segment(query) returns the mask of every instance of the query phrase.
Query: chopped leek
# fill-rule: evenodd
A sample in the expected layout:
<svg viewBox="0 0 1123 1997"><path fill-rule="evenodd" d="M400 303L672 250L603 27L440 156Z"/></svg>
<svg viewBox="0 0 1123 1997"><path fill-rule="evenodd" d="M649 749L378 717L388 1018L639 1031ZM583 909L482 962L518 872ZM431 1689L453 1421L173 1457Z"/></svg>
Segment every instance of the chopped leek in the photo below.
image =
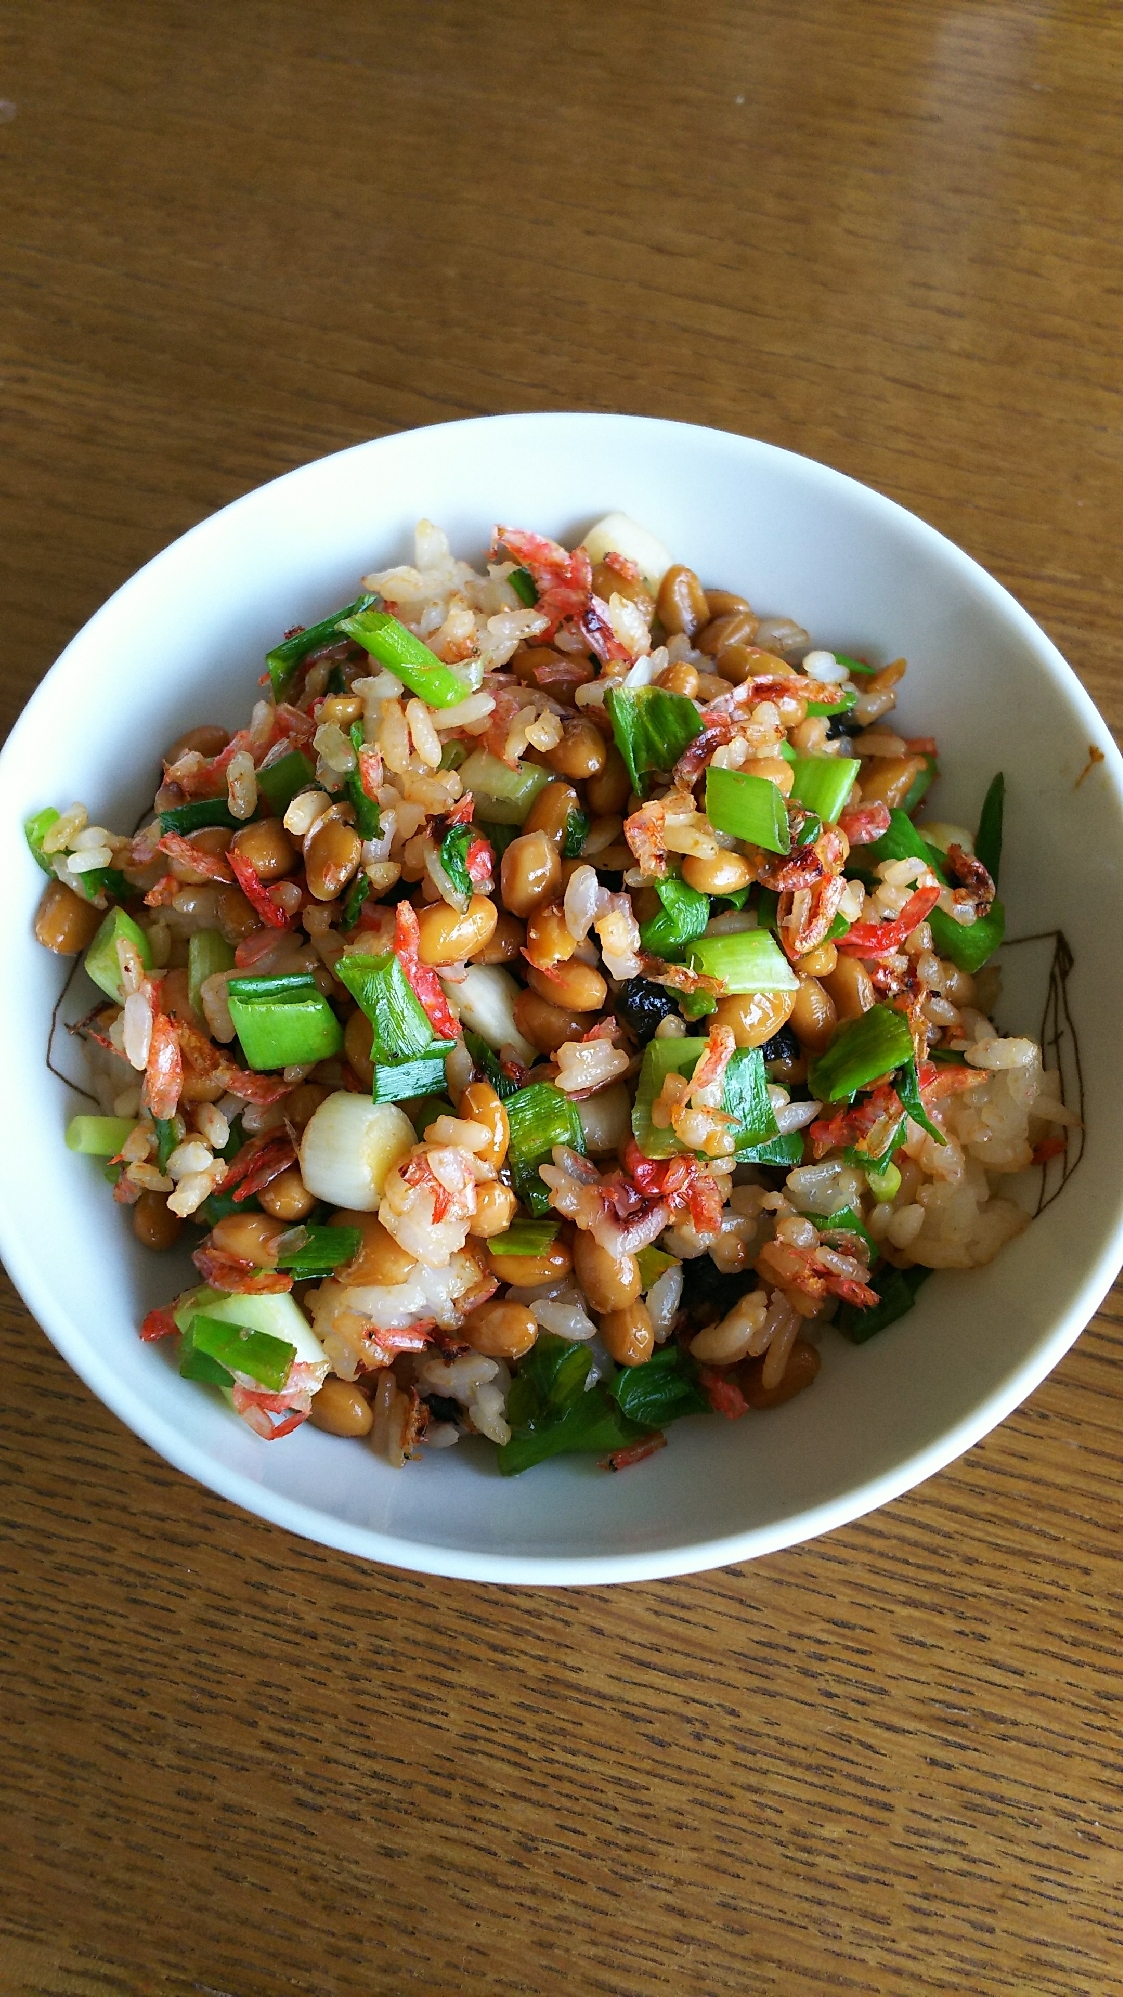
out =
<svg viewBox="0 0 1123 1997"><path fill-rule="evenodd" d="M651 1429L660 1428L669 1422L694 1413L708 1412L710 1404L698 1383L698 1365L683 1347L673 1342L664 1345L642 1364L621 1369L608 1384L607 1390L625 1415Z"/></svg>
<svg viewBox="0 0 1123 1997"><path fill-rule="evenodd" d="M553 1456L568 1453L608 1453L644 1439L652 1431L626 1418L599 1381L591 1390L584 1391L561 1419L530 1429L516 1431L509 1442L499 1448L497 1453L498 1467L504 1476L515 1475Z"/></svg>
<svg viewBox="0 0 1123 1997"><path fill-rule="evenodd" d="M260 796L264 797L273 815L283 816L296 794L315 784L315 769L309 759L299 750L292 750L272 764L257 770L257 787Z"/></svg>
<svg viewBox="0 0 1123 1997"><path fill-rule="evenodd" d="M461 767L459 773L463 789L473 793L482 817L495 824L523 825L537 794L552 780L553 772L539 765L531 763L519 764L513 769L485 749L475 749Z"/></svg>
<svg viewBox="0 0 1123 1997"><path fill-rule="evenodd" d="M875 842L853 849L849 865L852 871L874 875L877 865L885 861L912 858L921 858L943 884L948 884L946 857L941 850L931 845L924 839L922 829L916 827L905 811L895 809L890 812L890 828Z"/></svg>
<svg viewBox="0 0 1123 1997"><path fill-rule="evenodd" d="M355 602L284 640L267 653L266 661L276 700L281 702L298 665L311 653L340 641L345 632L345 621L362 613L379 600L373 594L365 591Z"/></svg>
<svg viewBox="0 0 1123 1997"><path fill-rule="evenodd" d="M715 829L773 852L787 854L790 849L790 831L784 799L778 787L769 780L744 771L711 766L706 771L706 814Z"/></svg>
<svg viewBox="0 0 1123 1997"><path fill-rule="evenodd" d="M867 1182L875 1201L880 1204L888 1203L895 1198L902 1184L902 1174L891 1158L878 1168L871 1163L866 1166Z"/></svg>
<svg viewBox="0 0 1123 1997"><path fill-rule="evenodd" d="M651 1039L645 1048L632 1113L632 1129L637 1145L647 1158L667 1158L678 1154L685 1148L671 1128L657 1129L651 1121L652 1106L661 1093L668 1073L691 1075L706 1045L704 1038L668 1037Z"/></svg>
<svg viewBox="0 0 1123 1997"><path fill-rule="evenodd" d="M350 729L350 739L356 754L355 766L345 775L345 790L355 812L355 829L363 842L379 838L382 830L380 811L377 801L369 797L363 787L358 754L364 745L364 731L361 722L355 722Z"/></svg>
<svg viewBox="0 0 1123 1997"><path fill-rule="evenodd" d="M296 1357L296 1346L265 1332L197 1312L190 1322L190 1342L194 1352L204 1354L232 1373L246 1376L271 1392L279 1392L284 1386Z"/></svg>
<svg viewBox="0 0 1123 1997"><path fill-rule="evenodd" d="M835 1320L836 1328L853 1343L862 1343L907 1313L913 1306L919 1289L933 1272L924 1266L915 1266L904 1270L889 1267L878 1273L869 1285L879 1294L879 1304L865 1309L843 1302Z"/></svg>
<svg viewBox="0 0 1123 1997"><path fill-rule="evenodd" d="M190 1323L180 1338L178 1354L178 1370L181 1377L205 1384L217 1386L228 1391L235 1384L233 1374L207 1353L197 1348L194 1341L193 1327Z"/></svg>
<svg viewBox="0 0 1123 1997"><path fill-rule="evenodd" d="M343 1044L343 1029L310 972L283 977L241 977L228 979L227 996L231 1017L249 1067L257 1072L316 1062L339 1052Z"/></svg>
<svg viewBox="0 0 1123 1997"><path fill-rule="evenodd" d="M786 1144L782 1154L775 1162L799 1162L802 1157L802 1140L797 1132L795 1151L780 1138L771 1102L760 1049L735 1050L726 1070L721 1109L732 1118L737 1162L771 1162L770 1147L777 1143ZM651 1119L652 1105L661 1093L668 1073L690 1076L706 1046L704 1039L684 1037L651 1040L645 1048L632 1115L632 1130L637 1144L646 1157L658 1159L677 1155L686 1148L671 1128L656 1128Z"/></svg>
<svg viewBox="0 0 1123 1997"><path fill-rule="evenodd" d="M946 1145L947 1139L927 1115L921 1098L915 1058L911 1058L903 1064L895 1083L895 1088L899 1099L911 1118L941 1145Z"/></svg>
<svg viewBox="0 0 1123 1997"><path fill-rule="evenodd" d="M905 812L910 814L916 810L938 773L937 757L929 753L924 756L925 767L917 775L903 801L902 808Z"/></svg>
<svg viewBox="0 0 1123 1997"><path fill-rule="evenodd" d="M931 910L927 919L931 927L934 949L939 955L950 958L958 968L972 974L978 971L1001 945L1005 934L1005 912L1003 903L997 898L986 915L967 925L960 924L938 907Z"/></svg>
<svg viewBox="0 0 1123 1997"><path fill-rule="evenodd" d="M81 1114L73 1117L68 1124L65 1135L66 1145L70 1150L92 1156L108 1158L116 1156L135 1126L135 1119Z"/></svg>
<svg viewBox="0 0 1123 1997"><path fill-rule="evenodd" d="M814 1098L832 1102L850 1098L859 1090L911 1060L913 1055L912 1037L906 1016L883 1005L876 1005L840 1028L826 1051L814 1058L809 1068L808 1085Z"/></svg>
<svg viewBox="0 0 1123 1997"><path fill-rule="evenodd" d="M875 1243L865 1227L859 1208L846 1208L834 1214L823 1216L815 1213L809 1216L820 1233L835 1232L851 1234L864 1242L870 1251L871 1258L875 1258L879 1252ZM897 1172L898 1185L901 1175Z"/></svg>
<svg viewBox="0 0 1123 1997"><path fill-rule="evenodd" d="M751 1162L757 1151L780 1136L769 1093L763 1054L760 1047L735 1050L725 1072L722 1109L736 1119L732 1132L736 1142L736 1156L739 1163Z"/></svg>
<svg viewBox="0 0 1123 1997"><path fill-rule="evenodd" d="M467 698L473 689L469 681L448 667L395 617L382 610L366 609L358 614L342 619L340 628L428 705L435 708L451 708Z"/></svg>
<svg viewBox="0 0 1123 1997"><path fill-rule="evenodd" d="M352 881L344 898L340 922L341 931L348 932L353 930L358 922L361 911L371 891L371 882L366 872L360 872Z"/></svg>
<svg viewBox="0 0 1123 1997"><path fill-rule="evenodd" d="M996 886L999 878L1002 850L1005 783L1001 771L993 779L987 791L981 811L975 843L975 854L987 870Z"/></svg>
<svg viewBox="0 0 1123 1997"><path fill-rule="evenodd" d="M691 946L687 960L691 969L721 980L724 991L728 994L794 991L798 988L798 978L768 930L758 928L729 935L704 937Z"/></svg>
<svg viewBox="0 0 1123 1997"><path fill-rule="evenodd" d="M677 960L687 945L702 935L711 917L710 899L708 895L691 887L675 876L653 884L662 906L660 912L640 926L642 949L669 961Z"/></svg>
<svg viewBox="0 0 1123 1997"><path fill-rule="evenodd" d="M463 1036L466 1047L476 1067L490 1083L503 1101L518 1092L519 1084L503 1072L498 1056L479 1034L471 1030L465 1030Z"/></svg>
<svg viewBox="0 0 1123 1997"><path fill-rule="evenodd" d="M440 846L440 863L455 891L470 898L476 890L467 869L467 854L475 836L470 825L456 824L446 830Z"/></svg>
<svg viewBox="0 0 1123 1997"><path fill-rule="evenodd" d="M162 1173L166 1172L168 1161L185 1135L186 1126L182 1118L173 1117L169 1119L154 1119L154 1125L157 1135L157 1148L156 1161L158 1170Z"/></svg>
<svg viewBox="0 0 1123 1997"><path fill-rule="evenodd" d="M508 1159L516 1192L535 1216L545 1213L549 1206L549 1189L540 1176L539 1166L550 1162L553 1147L561 1145L582 1153L586 1147L577 1109L569 1097L547 1083L536 1083L516 1091L505 1102L510 1130Z"/></svg>
<svg viewBox="0 0 1123 1997"><path fill-rule="evenodd" d="M375 1062L373 1070L372 1098L374 1102L400 1102L443 1091L446 1086L446 1058L455 1043L451 1041L434 1041L423 1055L395 1063Z"/></svg>
<svg viewBox="0 0 1123 1997"><path fill-rule="evenodd" d="M297 1231L306 1238L278 1254L277 1267L290 1272L296 1282L320 1280L330 1275L333 1270L353 1260L360 1248L362 1237L359 1229L345 1226L305 1227Z"/></svg>
<svg viewBox="0 0 1123 1997"><path fill-rule="evenodd" d="M846 666L851 675L855 673L862 675L875 675L878 669L850 655L836 651L834 655L837 663Z"/></svg>
<svg viewBox="0 0 1123 1997"><path fill-rule="evenodd" d="M123 1002L124 994L117 944L119 940L126 940L135 948L146 970L151 969L152 959L149 938L136 922L121 909L115 908L106 916L89 947L84 962L85 973L108 996L119 1003Z"/></svg>
<svg viewBox="0 0 1123 1997"><path fill-rule="evenodd" d="M201 994L202 985L213 975L233 969L235 964L235 950L218 931L196 931L190 936L188 946L188 992L190 1005L200 1018L204 1017Z"/></svg>
<svg viewBox="0 0 1123 1997"><path fill-rule="evenodd" d="M639 1267L643 1294L646 1294L669 1268L681 1266L679 1259L656 1247L652 1246L639 1251L636 1258Z"/></svg>
<svg viewBox="0 0 1123 1997"><path fill-rule="evenodd" d="M808 701L807 712L808 717L828 717L849 711L856 704L857 694L853 688L844 688L840 686L836 699L829 701ZM798 680L793 682L793 692L799 694Z"/></svg>
<svg viewBox="0 0 1123 1997"><path fill-rule="evenodd" d="M534 1220L516 1219L504 1234L487 1239L488 1253L494 1256L540 1256L548 1250L556 1238L559 1222L552 1220Z"/></svg>
<svg viewBox="0 0 1123 1997"><path fill-rule="evenodd" d="M521 603L526 607L533 608L539 600L539 593L529 570L524 567L518 567L513 570L508 578L508 582Z"/></svg>
<svg viewBox="0 0 1123 1997"><path fill-rule="evenodd" d="M615 738L637 795L644 796L647 773L669 771L702 728L698 708L692 700L655 686L634 688L612 687L605 696L605 707L612 724Z"/></svg>
<svg viewBox="0 0 1123 1997"><path fill-rule="evenodd" d="M566 822L561 855L563 860L571 860L579 857L591 826L591 820L588 814L579 810L570 813Z"/></svg>
<svg viewBox="0 0 1123 1997"><path fill-rule="evenodd" d="M194 800L182 806L160 813L161 832L186 836L200 829L214 827L237 829L240 823L230 811L225 797Z"/></svg>
<svg viewBox="0 0 1123 1997"><path fill-rule="evenodd" d="M60 816L60 812L52 807L47 807L28 818L24 823L24 833L30 851L38 866L49 876L54 877L54 869L51 858L43 851L43 840L47 832Z"/></svg>
<svg viewBox="0 0 1123 1997"><path fill-rule="evenodd" d="M678 993L679 1007L684 1018L693 1021L717 1010L717 1000L712 994L704 989L700 989L692 993Z"/></svg>
<svg viewBox="0 0 1123 1997"><path fill-rule="evenodd" d="M835 824L843 809L860 769L860 760L833 756L797 757L794 766L794 778L791 797L810 811L817 814L825 823Z"/></svg>
<svg viewBox="0 0 1123 1997"><path fill-rule="evenodd" d="M409 984L404 969L392 952L376 957L347 952L336 964L336 974L371 1022L373 1031L371 1057L373 1063L394 1063L431 1051L435 1037L428 1017Z"/></svg>
<svg viewBox="0 0 1123 1997"><path fill-rule="evenodd" d="M568 1340L544 1331L519 1365L508 1403L508 1417L515 1431L533 1431L559 1422L582 1397L592 1362L592 1355L587 1343Z"/></svg>

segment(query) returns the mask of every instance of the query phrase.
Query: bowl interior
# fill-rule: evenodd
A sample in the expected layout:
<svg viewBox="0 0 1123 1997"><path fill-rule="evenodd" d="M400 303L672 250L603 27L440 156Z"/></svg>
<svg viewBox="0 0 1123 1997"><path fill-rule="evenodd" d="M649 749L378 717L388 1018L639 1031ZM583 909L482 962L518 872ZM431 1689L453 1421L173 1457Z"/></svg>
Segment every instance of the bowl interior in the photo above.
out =
<svg viewBox="0 0 1123 1997"><path fill-rule="evenodd" d="M23 715L2 756L7 946L0 972L12 1122L22 1141L8 1155L0 1213L0 1247L30 1307L71 1364L118 1414L174 1463L253 1510L325 1542L409 1567L492 1580L599 1581L685 1571L766 1552L854 1516L925 1477L1001 1419L1054 1364L1104 1294L1122 1253L1120 1182L1111 1140L1123 1107L1111 994L1122 987L1117 872L1123 826L1123 767L1105 726L1049 641L994 581L932 530L879 496L816 464L739 437L644 419L554 415L487 419L390 437L308 466L250 495L192 531L129 582L73 641ZM144 1254L90 1161L64 1151L61 1132L76 1102L44 1065L46 1030L64 972L30 937L41 878L22 856L21 819L39 806L80 798L111 825L130 826L153 794L160 746L203 719L239 724L253 699L263 653L282 631L350 600L362 572L410 554L413 523L425 514L447 527L456 552L478 560L497 520L571 539L614 507L635 515L709 582L743 591L761 612L793 614L818 642L883 661L908 656L903 731L938 737L945 773L931 802L939 816L973 824L989 777L1005 770L1008 802L1003 881L1010 935L1045 939L1005 953L1004 1028L1040 1034L1057 930L1074 958L1066 989L1086 1097L1084 1158L1058 1198L987 1270L936 1275L909 1317L859 1349L827 1330L816 1388L784 1409L733 1424L700 1417L675 1425L668 1448L628 1477L607 1477L588 1459L565 1459L505 1483L483 1445L465 1444L394 1473L367 1450L305 1429L279 1445L262 1444L208 1392L179 1380L165 1350L138 1343L138 1319L190 1279L188 1260ZM79 1049L66 1043L58 1064L80 1079Z"/></svg>

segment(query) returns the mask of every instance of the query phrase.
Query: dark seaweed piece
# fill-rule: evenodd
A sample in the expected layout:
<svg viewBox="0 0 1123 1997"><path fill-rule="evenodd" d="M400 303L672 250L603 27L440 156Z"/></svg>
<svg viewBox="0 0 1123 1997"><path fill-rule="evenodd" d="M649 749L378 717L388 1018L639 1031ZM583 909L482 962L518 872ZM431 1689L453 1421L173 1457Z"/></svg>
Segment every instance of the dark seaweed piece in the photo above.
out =
<svg viewBox="0 0 1123 1997"><path fill-rule="evenodd" d="M747 1292L758 1286L759 1278L752 1268L726 1275L718 1270L709 1253L683 1261L683 1290L680 1307L687 1331L694 1332L721 1320ZM684 1328L681 1319L679 1329Z"/></svg>
<svg viewBox="0 0 1123 1997"><path fill-rule="evenodd" d="M459 1423L463 1418L463 1411L459 1403L454 1399L436 1394L432 1394L423 1397L434 1421L446 1423Z"/></svg>
<svg viewBox="0 0 1123 1997"><path fill-rule="evenodd" d="M790 1025L785 1024L760 1048L765 1065L771 1062L794 1063L799 1060L801 1051L796 1035Z"/></svg>
<svg viewBox="0 0 1123 1997"><path fill-rule="evenodd" d="M615 1002L616 1018L631 1030L639 1042L644 1045L651 1040L663 1019L679 1011L677 1004L666 988L638 976L625 982L617 994Z"/></svg>

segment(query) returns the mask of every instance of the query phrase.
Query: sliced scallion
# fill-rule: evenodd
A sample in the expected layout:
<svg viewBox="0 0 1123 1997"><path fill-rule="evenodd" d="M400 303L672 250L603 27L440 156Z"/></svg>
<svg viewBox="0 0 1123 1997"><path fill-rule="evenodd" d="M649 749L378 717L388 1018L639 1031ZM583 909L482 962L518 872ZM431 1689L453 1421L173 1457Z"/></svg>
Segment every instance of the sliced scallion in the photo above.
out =
<svg viewBox="0 0 1123 1997"><path fill-rule="evenodd" d="M725 992L729 994L796 991L798 978L768 930L758 928L729 935L703 937L691 946L687 961L692 969L720 980Z"/></svg>
<svg viewBox="0 0 1123 1997"><path fill-rule="evenodd" d="M47 807L29 817L24 823L24 833L30 851L38 866L49 876L54 877L54 869L51 858L43 851L43 838L60 816L59 811L52 807Z"/></svg>
<svg viewBox="0 0 1123 1997"><path fill-rule="evenodd" d="M840 686L837 697L830 701L808 701L807 712L808 717L827 717L847 712L856 705L857 695L853 688L844 688ZM799 693L798 679L793 684L793 692Z"/></svg>
<svg viewBox="0 0 1123 1997"><path fill-rule="evenodd" d="M392 952L373 957L349 952L336 963L336 975L348 989L372 1024L372 1063L396 1063L427 1052L432 1047L434 1036L430 1021L407 980L404 969Z"/></svg>
<svg viewBox="0 0 1123 1997"><path fill-rule="evenodd" d="M240 978L228 980L227 996L231 1017L249 1067L257 1072L320 1061L340 1051L343 1043L342 1026L310 973L282 977Z"/></svg>
<svg viewBox="0 0 1123 1997"><path fill-rule="evenodd" d="M204 1017L201 993L202 986L211 976L233 969L235 962L235 950L218 931L204 931L193 932L188 941L188 988L189 1002L200 1018Z"/></svg>
<svg viewBox="0 0 1123 1997"><path fill-rule="evenodd" d="M689 886L679 878L670 877L653 885L662 906L658 913L640 926L642 949L668 961L675 961L687 945L702 935L711 917L710 899L708 895Z"/></svg>
<svg viewBox="0 0 1123 1997"><path fill-rule="evenodd" d="M535 1216L545 1213L549 1206L549 1190L539 1173L539 1166L549 1162L554 1147L560 1145L584 1153L585 1144L581 1123L576 1107L569 1097L548 1083L536 1083L516 1091L505 1102L510 1132L508 1159L516 1192Z"/></svg>
<svg viewBox="0 0 1123 1997"><path fill-rule="evenodd" d="M860 768L860 760L833 756L798 757L793 765L794 779L790 796L828 824L836 823L844 807Z"/></svg>
<svg viewBox="0 0 1123 1997"><path fill-rule="evenodd" d="M967 925L962 925L938 907L932 909L927 919L931 927L934 950L941 956L948 957L960 969L972 975L981 969L1003 942L1005 934L1005 912L1003 903L997 898L986 915Z"/></svg>
<svg viewBox="0 0 1123 1997"><path fill-rule="evenodd" d="M117 947L118 940L126 940L137 953L145 969L151 969L152 958L149 938L136 922L121 909L115 908L106 916L89 947L84 962L85 971L94 983L113 1000L122 1004L124 997L122 976Z"/></svg>
<svg viewBox="0 0 1123 1997"><path fill-rule="evenodd" d="M539 600L539 593L529 570L524 567L518 567L513 570L508 578L509 584L524 607L533 608Z"/></svg>
<svg viewBox="0 0 1123 1997"><path fill-rule="evenodd" d="M309 654L339 641L345 633L346 621L361 614L378 601L374 594L365 592L351 604L284 640L267 653L266 659L275 698L281 701L298 666Z"/></svg>
<svg viewBox="0 0 1123 1997"><path fill-rule="evenodd" d="M359 1250L362 1238L358 1228L344 1226L308 1227L299 1231L306 1237L296 1246L278 1254L277 1266L291 1273L295 1281L321 1280L331 1274L333 1270L353 1260Z"/></svg>
<svg viewBox="0 0 1123 1997"><path fill-rule="evenodd" d="M268 1333L198 1313L190 1321L191 1346L195 1352L204 1354L232 1373L242 1374L272 1392L279 1392L284 1386L296 1357L295 1346Z"/></svg>
<svg viewBox="0 0 1123 1997"><path fill-rule="evenodd" d="M405 1061L393 1063L375 1062L373 1069L372 1099L377 1103L406 1101L441 1091L446 1087L446 1059L455 1042L434 1042L424 1054Z"/></svg>
<svg viewBox="0 0 1123 1997"><path fill-rule="evenodd" d="M702 728L698 708L691 699L653 686L634 688L611 688L606 695L605 704L617 744L637 795L644 796L648 773L669 771Z"/></svg>
<svg viewBox="0 0 1123 1997"><path fill-rule="evenodd" d="M862 1343L907 1313L914 1305L918 1290L933 1272L924 1266L915 1266L903 1271L892 1267L879 1272L870 1285L878 1293L879 1303L864 1310L843 1302L835 1320L836 1328L853 1343Z"/></svg>
<svg viewBox="0 0 1123 1997"><path fill-rule="evenodd" d="M707 769L706 792L706 814L715 829L773 852L787 855L790 850L790 829L784 799L778 787L769 780L744 771L711 766Z"/></svg>
<svg viewBox="0 0 1123 1997"><path fill-rule="evenodd" d="M999 879L1002 850L1005 783L1001 771L993 778L983 802L975 843L975 855L987 870L996 886Z"/></svg>
<svg viewBox="0 0 1123 1997"><path fill-rule="evenodd" d="M452 670L396 618L383 610L367 609L341 620L340 628L428 705L437 708L451 708L468 697L473 688L468 680Z"/></svg>
<svg viewBox="0 0 1123 1997"><path fill-rule="evenodd" d="M174 833L184 836L205 827L219 827L236 829L240 823L230 811L225 798L194 800L186 804L161 813L160 824L163 833Z"/></svg>
<svg viewBox="0 0 1123 1997"><path fill-rule="evenodd" d="M489 1238L487 1242L488 1253L494 1256L538 1256L544 1254L553 1243L557 1235L559 1223L550 1219L534 1220L516 1219L505 1233Z"/></svg>
<svg viewBox="0 0 1123 1997"><path fill-rule="evenodd" d="M264 797L274 815L282 817L297 794L315 783L315 769L309 759L299 750L292 750L272 764L257 770L257 786L260 796Z"/></svg>
<svg viewBox="0 0 1123 1997"><path fill-rule="evenodd" d="M459 773L463 790L473 792L482 819L497 824L523 825L537 794L551 781L553 773L540 765L531 763L519 764L513 769L485 749L475 749L461 767Z"/></svg>
<svg viewBox="0 0 1123 1997"><path fill-rule="evenodd" d="M364 746L364 730L361 722L355 722L350 729L350 739L356 754L355 766L345 776L345 790L355 812L355 829L363 842L379 838L382 832L380 811L377 801L369 797L363 787L358 753Z"/></svg>
<svg viewBox="0 0 1123 1997"><path fill-rule="evenodd" d="M65 1144L70 1150L92 1156L107 1158L116 1156L135 1127L135 1119L110 1116L98 1116L79 1114L71 1119L65 1132Z"/></svg>
<svg viewBox="0 0 1123 1997"><path fill-rule="evenodd" d="M912 1037L906 1016L883 1005L876 1005L840 1028L826 1051L813 1059L808 1072L808 1086L813 1096L822 1101L838 1101L851 1097L860 1089L912 1059L913 1051Z"/></svg>

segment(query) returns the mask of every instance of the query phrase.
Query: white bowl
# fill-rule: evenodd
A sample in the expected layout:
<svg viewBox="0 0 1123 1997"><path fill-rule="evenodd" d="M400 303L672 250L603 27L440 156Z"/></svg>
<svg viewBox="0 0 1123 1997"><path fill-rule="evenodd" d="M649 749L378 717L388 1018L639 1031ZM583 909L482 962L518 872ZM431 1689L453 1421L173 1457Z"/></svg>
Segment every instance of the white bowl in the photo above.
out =
<svg viewBox="0 0 1123 1997"><path fill-rule="evenodd" d="M402 1567L487 1581L575 1584L658 1577L739 1561L805 1539L862 1514L930 1476L1001 1421L1055 1365L1103 1297L1123 1256L1120 1168L1113 1134L1123 1126L1123 1071L1115 1035L1123 962L1117 881L1123 842L1123 763L1100 716L1055 648L1011 597L963 553L897 505L818 464L734 435L650 419L547 413L470 421L384 438L312 464L250 494L192 530L128 582L74 639L29 704L1 756L6 948L0 973L9 1080L0 1249L27 1303L64 1357L118 1416L173 1464L251 1511L325 1544ZM744 592L760 611L794 615L820 644L911 663L903 707L908 732L936 734L944 757L938 815L973 823L988 779L1002 767L1009 795L1003 881L1011 937L1063 929L1076 962L1068 990L1086 1085L1087 1133L1083 1160L1055 1202L985 1271L935 1275L910 1315L860 1348L827 1331L816 1386L784 1409L732 1423L706 1416L674 1425L665 1451L622 1477L606 1475L585 1457L555 1461L505 1482L486 1444L465 1444L394 1472L365 1448L303 1428L288 1441L262 1443L209 1392L179 1379L165 1349L138 1342L139 1318L189 1280L187 1257L157 1258L140 1249L93 1164L62 1146L73 1099L43 1065L47 1024L65 973L30 934L42 879L22 849L21 822L35 808L83 799L100 820L129 828L153 794L159 748L200 720L242 721L269 643L353 597L361 573L408 554L414 521L426 514L449 529L456 552L479 558L498 520L573 540L597 517L617 507L641 520L709 582ZM1040 1032L1050 946L1007 952L1006 1030ZM1103 755L1081 782L1092 745Z"/></svg>

